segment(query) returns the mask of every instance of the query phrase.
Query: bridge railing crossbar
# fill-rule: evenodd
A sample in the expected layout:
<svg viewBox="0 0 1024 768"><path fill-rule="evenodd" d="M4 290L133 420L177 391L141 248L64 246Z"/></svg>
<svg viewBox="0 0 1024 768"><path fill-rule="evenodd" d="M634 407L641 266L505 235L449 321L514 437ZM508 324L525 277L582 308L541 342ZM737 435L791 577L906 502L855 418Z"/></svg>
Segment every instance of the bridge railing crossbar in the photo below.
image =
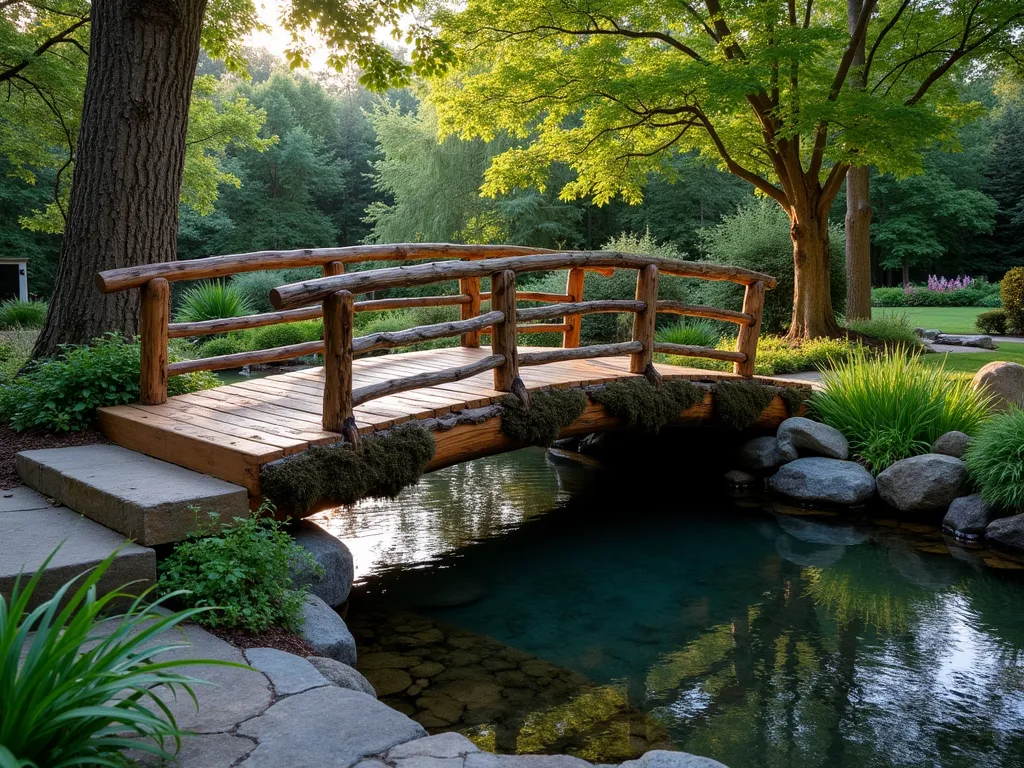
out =
<svg viewBox="0 0 1024 768"><path fill-rule="evenodd" d="M106 293L141 288L141 402L150 405L167 401L167 377L193 371L227 369L318 354L325 355L324 429L349 432L355 406L391 394L460 380L492 370L495 390L508 392L520 385L519 367L564 361L628 355L632 373L649 373L655 352L730 361L739 376L753 376L765 290L775 286L772 276L729 266L612 252L557 252L523 247L437 244L404 244L241 254L107 271L96 275L97 288ZM223 277L241 272L309 266L321 266L324 277L281 286L270 291L274 312L196 322L170 323L169 282ZM491 354L468 364L352 388L353 356L457 336L462 347L477 348L484 334L490 335ZM323 317L323 340L168 364L167 340L230 332ZM739 332L735 351L656 342L655 328L658 312L700 317L737 324ZM741 312L658 299L660 275L729 281L746 286ZM460 306L460 320L354 337L355 313L432 306ZM634 319L631 341L580 346L581 317L593 313L631 313ZM609 276L617 269L637 270L635 299L584 301L583 288L587 270ZM566 270L565 294L516 290L517 273ZM427 285L458 280L458 294L372 299L375 291ZM563 347L520 353L516 345L519 333L561 332ZM373 261L417 261L432 261L345 273L345 264ZM481 291L481 279L490 278L490 291ZM518 302L540 303L544 305L519 308ZM490 302L490 311L481 311L483 302ZM372 295L356 302L355 295Z"/></svg>

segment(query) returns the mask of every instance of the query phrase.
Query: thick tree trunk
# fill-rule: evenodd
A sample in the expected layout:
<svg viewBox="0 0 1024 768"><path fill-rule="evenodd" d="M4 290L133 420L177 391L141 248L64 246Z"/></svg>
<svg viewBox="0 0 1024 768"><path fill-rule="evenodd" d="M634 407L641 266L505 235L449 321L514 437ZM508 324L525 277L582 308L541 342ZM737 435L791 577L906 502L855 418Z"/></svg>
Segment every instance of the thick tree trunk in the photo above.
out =
<svg viewBox="0 0 1024 768"><path fill-rule="evenodd" d="M52 354L64 343L83 343L109 330L134 335L138 324L139 291L102 296L93 286L94 273L106 269L173 260L176 254L178 207L184 160L187 119L206 0L96 0L92 3L89 66L70 205L54 292L46 323L34 351L35 358Z"/></svg>
<svg viewBox="0 0 1024 768"><path fill-rule="evenodd" d="M871 283L870 228L872 213L869 196L869 169L865 167L851 167L846 174L847 211L845 221L845 240L847 292L846 318L851 319L871 319Z"/></svg>
<svg viewBox="0 0 1024 768"><path fill-rule="evenodd" d="M846 317L850 319L870 319L871 313L870 281L871 277L870 248L870 229L871 213L869 186L869 169L865 167L851 167L846 174L847 209L845 223L845 243L847 286ZM864 87L865 41L863 36L854 53L852 64L854 71L851 76L851 86L860 90ZM863 0L848 0L848 24L852 38L863 8Z"/></svg>
<svg viewBox="0 0 1024 768"><path fill-rule="evenodd" d="M830 264L828 218L812 212L803 213L794 209L790 211L791 225L791 237L794 255L794 305L789 335L793 339L840 336L842 331L835 319L830 292ZM810 207L812 211L817 209L816 205Z"/></svg>

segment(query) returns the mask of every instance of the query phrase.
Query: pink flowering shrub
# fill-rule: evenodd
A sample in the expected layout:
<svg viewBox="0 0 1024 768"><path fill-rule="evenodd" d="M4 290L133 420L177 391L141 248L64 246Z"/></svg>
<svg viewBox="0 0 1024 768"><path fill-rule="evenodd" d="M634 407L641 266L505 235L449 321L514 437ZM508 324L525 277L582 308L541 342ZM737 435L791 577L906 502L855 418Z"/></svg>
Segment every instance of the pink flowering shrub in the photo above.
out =
<svg viewBox="0 0 1024 768"><path fill-rule="evenodd" d="M965 275L950 279L929 274L927 282L927 288L931 291L943 293L949 293L960 290L966 289L972 286L974 282L972 278Z"/></svg>

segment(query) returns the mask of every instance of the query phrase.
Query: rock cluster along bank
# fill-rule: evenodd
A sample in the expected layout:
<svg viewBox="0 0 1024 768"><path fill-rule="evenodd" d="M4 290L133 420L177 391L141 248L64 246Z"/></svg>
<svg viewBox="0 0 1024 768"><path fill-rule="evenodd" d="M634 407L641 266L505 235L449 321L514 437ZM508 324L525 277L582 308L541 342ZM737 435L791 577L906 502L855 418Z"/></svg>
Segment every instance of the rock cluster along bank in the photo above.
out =
<svg viewBox="0 0 1024 768"><path fill-rule="evenodd" d="M972 438L961 432L950 432L938 437L929 453L897 461L875 477L859 463L851 461L848 441L837 429L801 416L783 421L775 436L757 437L742 444L737 457L746 471L768 477L768 486L778 494L807 505L860 506L879 499L888 506L903 513L934 515L948 532L966 541L983 539L1000 547L1024 551L1024 514L1001 518L979 495L969 493L967 468L962 458ZM745 474L753 481L754 476L735 470L727 474L727 481L734 483Z"/></svg>

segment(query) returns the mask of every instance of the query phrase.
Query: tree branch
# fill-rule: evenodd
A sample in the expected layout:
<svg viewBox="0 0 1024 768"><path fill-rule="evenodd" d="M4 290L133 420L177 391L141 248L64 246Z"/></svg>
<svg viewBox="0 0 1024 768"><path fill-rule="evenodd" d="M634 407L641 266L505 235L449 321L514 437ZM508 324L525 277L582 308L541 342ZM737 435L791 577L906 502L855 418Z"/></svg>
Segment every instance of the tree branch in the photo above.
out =
<svg viewBox="0 0 1024 768"><path fill-rule="evenodd" d="M69 41L69 36L90 21L90 17L86 16L69 27L40 44L32 54L21 62L0 73L0 82L9 80L17 75L54 45Z"/></svg>
<svg viewBox="0 0 1024 768"><path fill-rule="evenodd" d="M785 192L762 177L740 165L732 158L714 127L702 110L698 110L697 116L705 128L730 172L751 184L780 203L785 208L789 208L789 200Z"/></svg>
<svg viewBox="0 0 1024 768"><path fill-rule="evenodd" d="M874 57L881 43L886 36L895 26L904 12L910 5L913 0L903 0L897 11L889 21L885 25L872 45L871 49L866 59L864 76L865 84L867 81Z"/></svg>

